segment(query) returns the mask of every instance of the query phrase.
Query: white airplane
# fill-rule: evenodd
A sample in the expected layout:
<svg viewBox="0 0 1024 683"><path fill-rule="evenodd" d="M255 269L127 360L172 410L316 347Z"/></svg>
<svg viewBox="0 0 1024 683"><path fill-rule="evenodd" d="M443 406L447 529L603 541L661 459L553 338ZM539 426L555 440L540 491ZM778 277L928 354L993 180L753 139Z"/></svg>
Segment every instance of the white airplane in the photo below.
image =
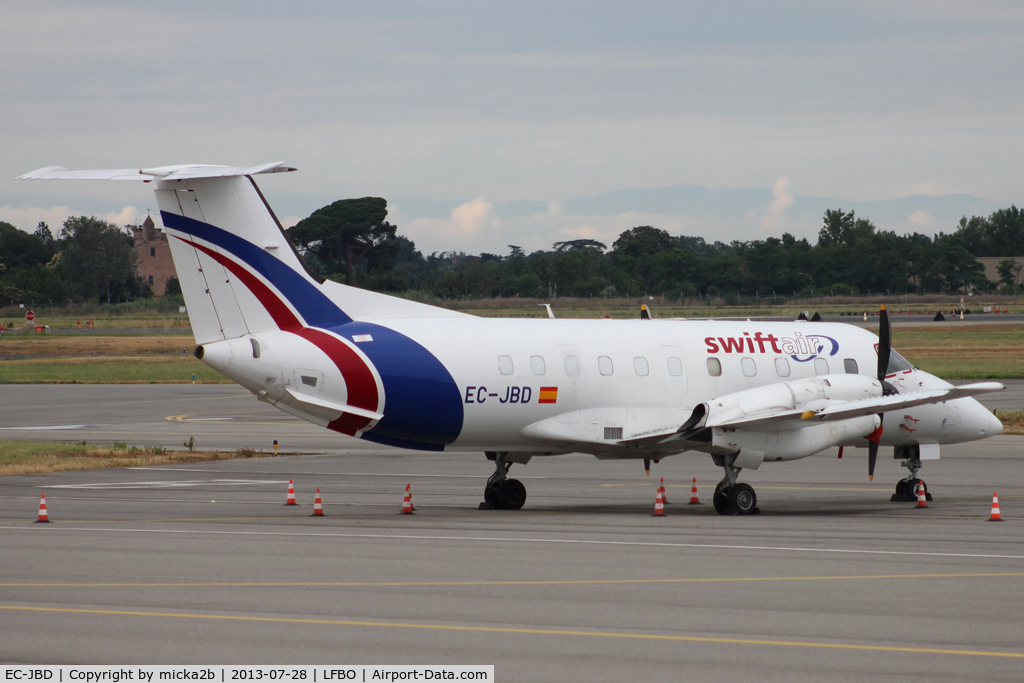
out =
<svg viewBox="0 0 1024 683"><path fill-rule="evenodd" d="M909 474L897 484L893 500L916 500L922 460L938 459L940 445L979 440L999 433L1003 425L971 396L1005 388L994 381L957 387L912 366L890 347L889 323L883 306L879 337L852 325L795 321L493 319L481 318L314 278L305 268L252 176L296 170L278 162L249 168L200 165L76 172L53 166L23 175L20 179L98 179L155 181L155 192L197 344L196 357L281 410L339 433L386 445L429 451L483 452L496 465L484 491L485 502L495 508L520 509L527 498L523 483L506 476L513 463L527 464L532 457L581 452L608 459L655 460L686 452L708 453L725 474L712 499L720 514L750 514L758 511L754 488L736 481L741 469L807 457L832 447L868 447L869 478L873 476L879 445L891 446Z"/></svg>

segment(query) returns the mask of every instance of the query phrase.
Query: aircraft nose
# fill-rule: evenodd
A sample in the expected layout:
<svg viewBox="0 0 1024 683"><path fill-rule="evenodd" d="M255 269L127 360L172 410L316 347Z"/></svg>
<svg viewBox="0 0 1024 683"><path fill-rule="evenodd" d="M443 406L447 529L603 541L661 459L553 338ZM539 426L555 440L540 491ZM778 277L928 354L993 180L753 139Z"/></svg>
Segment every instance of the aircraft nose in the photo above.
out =
<svg viewBox="0 0 1024 683"><path fill-rule="evenodd" d="M961 427L969 438L987 438L998 434L1002 431L1003 426L999 419L988 409L972 398L972 405Z"/></svg>
<svg viewBox="0 0 1024 683"><path fill-rule="evenodd" d="M1003 428L1001 421L993 414L989 412L988 416L989 420L989 424L986 430L986 436L993 436L999 434Z"/></svg>

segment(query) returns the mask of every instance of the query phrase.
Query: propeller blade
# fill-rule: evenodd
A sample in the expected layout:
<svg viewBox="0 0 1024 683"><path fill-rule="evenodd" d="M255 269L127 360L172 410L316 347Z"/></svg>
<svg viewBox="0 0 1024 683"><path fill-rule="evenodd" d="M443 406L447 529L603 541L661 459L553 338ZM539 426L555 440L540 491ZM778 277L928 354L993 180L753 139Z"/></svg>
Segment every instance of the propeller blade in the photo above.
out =
<svg viewBox="0 0 1024 683"><path fill-rule="evenodd" d="M879 445L877 441L869 441L868 451L868 465L869 481L873 481L873 476L878 453Z"/></svg>
<svg viewBox="0 0 1024 683"><path fill-rule="evenodd" d="M878 381L884 381L889 363L891 352L891 324L887 312L885 304L882 304L880 310L879 334L877 374Z"/></svg>
<svg viewBox="0 0 1024 683"><path fill-rule="evenodd" d="M879 414L880 422L878 428L866 437L869 442L868 447L869 451L868 456L868 467L869 481L873 481L873 476L876 463L879 446L879 442L883 432L883 427L881 421L885 414Z"/></svg>

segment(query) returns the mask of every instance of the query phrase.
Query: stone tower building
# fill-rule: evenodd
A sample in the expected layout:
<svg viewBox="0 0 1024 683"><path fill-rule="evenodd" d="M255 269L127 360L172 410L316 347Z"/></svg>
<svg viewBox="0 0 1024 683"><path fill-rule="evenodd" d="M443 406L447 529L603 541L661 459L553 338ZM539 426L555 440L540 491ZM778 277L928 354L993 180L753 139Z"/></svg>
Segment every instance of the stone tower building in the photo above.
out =
<svg viewBox="0 0 1024 683"><path fill-rule="evenodd" d="M155 296L164 296L166 289L166 285L168 278L176 277L176 272L174 267L166 234L156 228L152 218L148 215L143 224L132 228L134 244L137 255L137 269L139 274L152 289Z"/></svg>

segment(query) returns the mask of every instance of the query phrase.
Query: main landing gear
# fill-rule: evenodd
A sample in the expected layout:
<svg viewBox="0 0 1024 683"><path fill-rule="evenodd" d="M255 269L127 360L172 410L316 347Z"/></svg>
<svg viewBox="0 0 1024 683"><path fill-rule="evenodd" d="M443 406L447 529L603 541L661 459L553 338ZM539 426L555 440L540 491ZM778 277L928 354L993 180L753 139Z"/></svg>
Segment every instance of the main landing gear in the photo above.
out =
<svg viewBox="0 0 1024 683"><path fill-rule="evenodd" d="M928 492L927 485L923 480L918 478L918 473L922 466L918 447L896 447L894 454L895 458L904 458L900 465L908 469L908 476L904 479L898 481L895 487L895 493L890 497L890 502L916 502L918 498L919 488L924 486L926 500L931 501L934 497Z"/></svg>
<svg viewBox="0 0 1024 683"><path fill-rule="evenodd" d="M724 478L716 487L712 500L716 512L723 515L737 514L741 515L758 514L757 499L755 491L750 485L736 481L741 468L733 466L736 455L726 455L722 456L712 455L713 459L716 465L723 467L725 474Z"/></svg>
<svg viewBox="0 0 1024 683"><path fill-rule="evenodd" d="M485 487L484 496L485 502L480 504L480 509L498 509L517 510L522 508L526 499L526 491L524 486L519 480L507 478L507 474L513 463L504 461L508 452L486 452L488 459L494 460L496 466L495 471L489 478Z"/></svg>

